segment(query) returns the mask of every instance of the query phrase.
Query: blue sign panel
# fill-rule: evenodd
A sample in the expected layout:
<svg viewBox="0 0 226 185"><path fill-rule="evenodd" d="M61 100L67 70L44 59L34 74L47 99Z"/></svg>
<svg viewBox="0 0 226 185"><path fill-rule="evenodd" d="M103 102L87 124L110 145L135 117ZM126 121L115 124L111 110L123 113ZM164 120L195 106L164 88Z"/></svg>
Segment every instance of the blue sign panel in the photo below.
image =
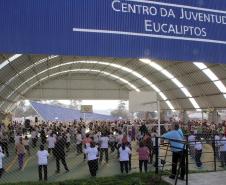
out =
<svg viewBox="0 0 226 185"><path fill-rule="evenodd" d="M0 0L0 52L19 53L71 55L84 56L118 57L127 58L147 58L165 60L213 62L218 63L226 63L226 0L220 0L216 1L210 0L161 0L157 1L141 0L19 0Z"/></svg>

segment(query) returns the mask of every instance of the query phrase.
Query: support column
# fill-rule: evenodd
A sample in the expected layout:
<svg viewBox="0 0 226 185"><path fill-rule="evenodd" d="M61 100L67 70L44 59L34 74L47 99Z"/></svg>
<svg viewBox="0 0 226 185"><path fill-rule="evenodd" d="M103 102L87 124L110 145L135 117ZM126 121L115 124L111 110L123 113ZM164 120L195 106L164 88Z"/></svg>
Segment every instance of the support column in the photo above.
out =
<svg viewBox="0 0 226 185"><path fill-rule="evenodd" d="M160 136L161 135L160 132L161 134L160 130L161 116L161 110L160 103L161 102L157 101L157 105L158 111L157 109L158 114L157 118L158 116L158 135Z"/></svg>
<svg viewBox="0 0 226 185"><path fill-rule="evenodd" d="M180 120L184 123L186 124L189 120L189 118L186 110L184 110L180 113L181 117L180 116L181 119Z"/></svg>
<svg viewBox="0 0 226 185"><path fill-rule="evenodd" d="M149 112L145 112L144 115L144 120L148 120L149 118Z"/></svg>
<svg viewBox="0 0 226 185"><path fill-rule="evenodd" d="M166 120L166 111L161 111L160 114L160 120L162 121Z"/></svg>
<svg viewBox="0 0 226 185"><path fill-rule="evenodd" d="M218 124L218 112L215 110L211 111L208 113L208 122L213 122L217 124Z"/></svg>

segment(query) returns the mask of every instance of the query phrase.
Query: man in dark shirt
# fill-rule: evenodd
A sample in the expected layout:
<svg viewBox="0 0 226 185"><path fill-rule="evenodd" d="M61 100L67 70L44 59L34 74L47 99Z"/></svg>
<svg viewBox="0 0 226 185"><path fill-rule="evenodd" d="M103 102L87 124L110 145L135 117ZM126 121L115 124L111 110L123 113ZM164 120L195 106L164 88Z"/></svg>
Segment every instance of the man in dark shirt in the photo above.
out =
<svg viewBox="0 0 226 185"><path fill-rule="evenodd" d="M65 153L64 148L65 150L65 143L66 145L64 138L63 140L62 136L57 136L57 143L56 141L54 152L55 150L56 164L56 169L57 167L56 173L59 173L60 171L60 161L61 161L67 173L69 171L65 158Z"/></svg>
<svg viewBox="0 0 226 185"><path fill-rule="evenodd" d="M140 130L142 136L144 136L148 131L148 130L144 122L143 122L139 130Z"/></svg>

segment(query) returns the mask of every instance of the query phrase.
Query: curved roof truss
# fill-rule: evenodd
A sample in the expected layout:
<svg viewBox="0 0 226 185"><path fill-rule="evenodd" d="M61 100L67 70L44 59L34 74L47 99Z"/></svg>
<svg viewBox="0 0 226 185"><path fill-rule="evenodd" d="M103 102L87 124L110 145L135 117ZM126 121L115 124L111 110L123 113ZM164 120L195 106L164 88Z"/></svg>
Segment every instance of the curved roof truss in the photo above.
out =
<svg viewBox="0 0 226 185"><path fill-rule="evenodd" d="M95 61L73 61L71 62L63 63L52 67L44 70L39 73L36 75L30 78L21 84L11 93L7 96L7 99L9 99L15 92L29 81L35 78L41 74L42 74L52 69L53 69L67 65L77 64L81 63L85 64L92 64L103 65L111 67L116 68L132 75L141 80L146 84L156 91L160 96L166 103L171 110L174 110L174 108L173 106L164 93L154 84L148 79L147 78L143 76L139 73L127 67L117 64L105 62ZM0 105L0 106L4 104L4 102Z"/></svg>
<svg viewBox="0 0 226 185"><path fill-rule="evenodd" d="M200 108L198 104L186 87L171 73L158 64L148 59L144 60L139 60L142 62L149 65L150 66L158 71L163 75L172 81L183 93L188 99L196 110L199 110ZM211 81L216 87L223 95L226 99L226 88L222 81L219 80L216 74L207 67L204 63L194 62L194 65L202 71ZM158 93L171 109L175 109L174 108L171 103L166 99L168 99L162 91L154 84L149 80L140 74L135 71L126 67L119 65L124 71L131 73L131 72L135 72L134 75L138 78L145 82L147 84ZM52 59L58 57L58 55L53 55L36 62L30 66L24 69L14 76L8 80L5 84L0 87L0 94L4 89L4 88L20 75L33 67ZM21 54L15 54L0 64L0 70L12 62L16 61L16 59L23 55ZM113 64L109 63L108 65L111 67L118 67L118 64ZM101 62L103 66L105 62ZM98 62L96 61L91 61L94 62Z"/></svg>
<svg viewBox="0 0 226 185"><path fill-rule="evenodd" d="M116 75L111 74L105 71L100 70L86 69L74 69L70 70L66 70L59 72L54 73L48 76L42 78L38 81L31 85L21 92L21 94L24 94L31 89L40 83L50 78L51 78L67 73L85 72L87 72L98 73L112 78L116 80L118 80L124 84L129 86L132 89L138 92L140 92L140 89L136 87L136 86L132 84L128 81L123 78L120 77ZM12 106L8 107L6 111L9 111L11 107ZM12 93L9 95L11 96L14 94ZM3 104L0 105L1 107ZM18 89L20 88L19 86Z"/></svg>
<svg viewBox="0 0 226 185"><path fill-rule="evenodd" d="M197 102L192 96L190 92L188 90L175 76L158 64L148 59L140 59L140 61L155 69L164 75L165 77L170 79L183 93L189 100L194 108L198 111L200 110L200 107Z"/></svg>
<svg viewBox="0 0 226 185"><path fill-rule="evenodd" d="M192 63L203 72L214 84L218 90L222 93L226 100L226 88L222 81L220 80L219 79L216 74L203 63L196 62Z"/></svg>

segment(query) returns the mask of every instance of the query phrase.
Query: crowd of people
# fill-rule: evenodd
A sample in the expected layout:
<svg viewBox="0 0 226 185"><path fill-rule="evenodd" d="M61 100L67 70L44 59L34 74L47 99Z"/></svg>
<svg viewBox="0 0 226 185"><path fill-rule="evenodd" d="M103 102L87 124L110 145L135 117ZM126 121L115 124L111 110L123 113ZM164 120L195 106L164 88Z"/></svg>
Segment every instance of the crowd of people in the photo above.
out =
<svg viewBox="0 0 226 185"><path fill-rule="evenodd" d="M36 153L38 160L39 181L43 179L42 171L44 174L44 180L47 180L48 176L48 157L52 155L56 162L56 173L60 173L60 164L61 162L66 172L69 172L69 170L66 159L67 152L71 151L76 151L75 155L83 155L84 160L88 160L88 165L91 176L96 176L98 170L98 166L104 161L108 164L109 160L109 152L114 153L118 158L121 173L129 173L132 167L131 160L132 150L136 149L139 157L139 167L140 171L148 172L148 163L152 163L153 159L154 148L153 141L157 135L155 127L149 128L144 122L138 121L131 122L129 121L118 121L114 122L100 121L90 122L77 121L73 122L69 122L65 123L61 122L45 122L33 124L32 126L27 127L23 124L15 122L7 126L1 125L0 132L0 161L3 157L7 157L13 154L8 151L10 142L15 144L15 149L18 159L18 169L23 170L25 155L34 155L33 150L39 148L38 152ZM137 144L136 148L132 148L132 142ZM0 166L2 170L3 173L3 167Z"/></svg>
<svg viewBox="0 0 226 185"><path fill-rule="evenodd" d="M204 163L200 160L203 154L203 146L204 144L212 146L212 150L206 151L206 153L212 153L213 159L205 162L210 162L215 163L217 158L221 164L220 168L226 166L226 123L224 122L217 124L213 123L209 123L205 121L190 121L186 124L178 123L171 124L173 125L173 129L163 134L161 138L168 140L170 144L172 153L172 169L171 173L170 178L175 179L177 173L180 173L178 179L184 180L186 169L185 161L186 153L186 145L188 148L188 153L195 162L197 168L202 168ZM178 167L179 162L179 171L177 172Z"/></svg>
<svg viewBox="0 0 226 185"><path fill-rule="evenodd" d="M37 155L38 173L39 180L48 180L48 158L51 156L56 162L56 169L55 173L60 173L62 163L66 173L70 170L67 164L67 153L76 151L74 155L83 155L84 161L86 160L88 164L90 175L95 177L98 172L99 166L104 160L106 164L110 161L109 152L114 153L118 157L120 173L128 173L132 168L131 159L133 154L136 150L139 160L139 172L148 171L148 164L156 165L156 160L153 164L153 156L158 148L156 148L157 124L156 120L143 121L139 120L131 121L121 121L112 122L104 121L94 121L86 122L82 121L66 122L48 122L34 123L28 127L21 123L15 122L7 126L1 125L0 130L0 178L4 171L2 163L3 158L14 154L9 152L8 148L10 143L14 143L16 152L18 159L18 166L19 170L23 170L25 155ZM223 167L226 165L226 123L216 125L213 123L209 124L203 121L190 121L186 124L179 122L176 123L171 120L167 122L161 122L161 136L167 140L174 139L182 141L189 140L189 152L198 167L202 167L201 157L204 143L208 143L208 140L212 139L213 134L215 140L212 144ZM181 164L180 177L183 181L185 175L184 152L184 146L180 142L170 141L171 149L173 154L172 161L172 173L170 178L175 178L177 169L177 163ZM38 151L35 154L31 151Z"/></svg>

